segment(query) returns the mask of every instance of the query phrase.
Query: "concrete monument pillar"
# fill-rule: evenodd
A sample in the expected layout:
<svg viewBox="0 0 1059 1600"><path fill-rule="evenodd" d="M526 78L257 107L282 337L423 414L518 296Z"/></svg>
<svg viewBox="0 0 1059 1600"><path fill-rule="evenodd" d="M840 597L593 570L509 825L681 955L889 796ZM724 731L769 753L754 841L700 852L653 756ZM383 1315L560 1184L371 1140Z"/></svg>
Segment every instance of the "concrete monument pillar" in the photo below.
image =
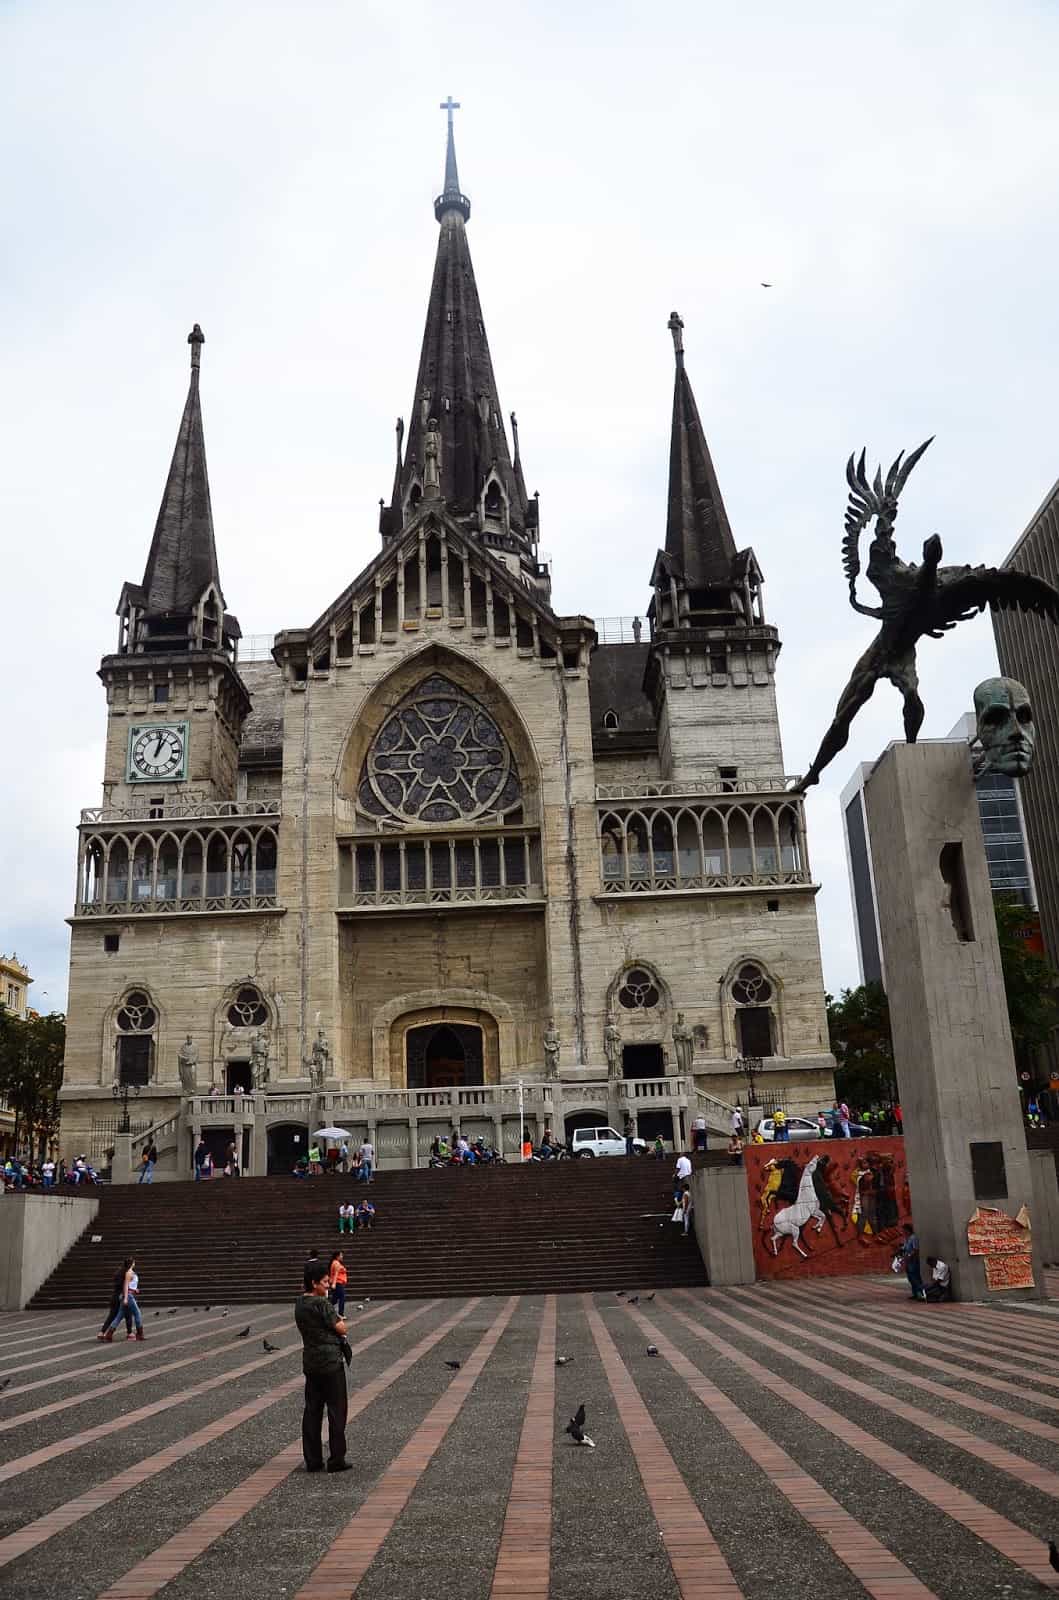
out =
<svg viewBox="0 0 1059 1600"><path fill-rule="evenodd" d="M937 743L892 746L879 761L865 787L865 792L910 1187L924 1279L928 1254L950 1263L956 1297L965 1300L1044 1298L1039 1243L1033 1249L1034 1288L988 1288L983 1257L968 1252L968 1224L978 1206L998 1208L1013 1218L1024 1205L1033 1219L1033 1190L1009 1027L992 898L969 754L965 744Z"/></svg>

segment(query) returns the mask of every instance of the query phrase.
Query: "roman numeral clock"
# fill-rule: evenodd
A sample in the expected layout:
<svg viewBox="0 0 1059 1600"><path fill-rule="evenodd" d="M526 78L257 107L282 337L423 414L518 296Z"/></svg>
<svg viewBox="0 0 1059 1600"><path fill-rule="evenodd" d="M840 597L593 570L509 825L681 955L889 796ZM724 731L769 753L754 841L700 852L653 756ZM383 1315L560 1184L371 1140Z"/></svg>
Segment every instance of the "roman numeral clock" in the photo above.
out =
<svg viewBox="0 0 1059 1600"><path fill-rule="evenodd" d="M129 729L127 769L127 782L151 782L184 780L187 775L187 761L189 726L187 722L134 725Z"/></svg>

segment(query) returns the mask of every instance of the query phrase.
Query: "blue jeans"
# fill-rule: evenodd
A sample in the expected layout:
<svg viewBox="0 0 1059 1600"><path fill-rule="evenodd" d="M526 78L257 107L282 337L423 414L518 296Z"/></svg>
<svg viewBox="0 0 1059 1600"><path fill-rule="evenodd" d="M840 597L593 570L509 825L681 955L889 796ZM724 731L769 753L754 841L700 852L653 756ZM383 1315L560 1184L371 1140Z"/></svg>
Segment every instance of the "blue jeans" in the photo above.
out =
<svg viewBox="0 0 1059 1600"><path fill-rule="evenodd" d="M153 1179L154 1162L148 1162L142 1165L138 1181L138 1183L145 1183L150 1184Z"/></svg>
<svg viewBox="0 0 1059 1600"><path fill-rule="evenodd" d="M357 1176L359 1181L367 1182L371 1182L373 1168L371 1162L364 1161L360 1166Z"/></svg>
<svg viewBox="0 0 1059 1600"><path fill-rule="evenodd" d="M112 1320L107 1331L111 1331L116 1328L126 1315L126 1310L130 1311L137 1331L142 1330L142 1318L135 1295L130 1292L124 1304L119 1304L119 1308Z"/></svg>
<svg viewBox="0 0 1059 1600"><path fill-rule="evenodd" d="M346 1297L346 1285L340 1284L335 1284L330 1291L330 1298L331 1302L336 1308L340 1316L344 1316Z"/></svg>

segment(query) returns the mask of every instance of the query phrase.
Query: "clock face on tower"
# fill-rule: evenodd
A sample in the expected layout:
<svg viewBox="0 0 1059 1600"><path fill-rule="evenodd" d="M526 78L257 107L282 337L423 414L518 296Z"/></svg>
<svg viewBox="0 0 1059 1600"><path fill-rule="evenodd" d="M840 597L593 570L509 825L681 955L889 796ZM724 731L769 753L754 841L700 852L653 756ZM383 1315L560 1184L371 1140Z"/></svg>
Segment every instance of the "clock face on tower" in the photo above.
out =
<svg viewBox="0 0 1059 1600"><path fill-rule="evenodd" d="M186 722L174 723L159 723L132 726L129 731L127 778L129 782L152 782L182 780L187 777L187 755L189 726Z"/></svg>

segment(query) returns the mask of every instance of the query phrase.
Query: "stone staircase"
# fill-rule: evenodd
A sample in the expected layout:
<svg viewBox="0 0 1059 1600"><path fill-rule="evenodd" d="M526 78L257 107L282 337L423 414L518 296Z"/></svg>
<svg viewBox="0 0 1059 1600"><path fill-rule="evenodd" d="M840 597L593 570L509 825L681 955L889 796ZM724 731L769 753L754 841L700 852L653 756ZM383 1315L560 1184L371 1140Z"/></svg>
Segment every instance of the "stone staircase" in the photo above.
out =
<svg viewBox="0 0 1059 1600"><path fill-rule="evenodd" d="M343 1238L351 1293L372 1299L694 1286L706 1281L697 1245L670 1224L672 1162L614 1158L605 1160L381 1173L368 1190L379 1212L375 1231ZM302 1181L287 1177L115 1186L100 1190L100 1213L30 1303L34 1309L104 1305L115 1268L125 1254L137 1257L145 1310L166 1306L289 1301L300 1290L301 1266L311 1246L324 1254L338 1241L337 1206L365 1192L352 1178L337 1176ZM726 1159L709 1154L696 1163Z"/></svg>

